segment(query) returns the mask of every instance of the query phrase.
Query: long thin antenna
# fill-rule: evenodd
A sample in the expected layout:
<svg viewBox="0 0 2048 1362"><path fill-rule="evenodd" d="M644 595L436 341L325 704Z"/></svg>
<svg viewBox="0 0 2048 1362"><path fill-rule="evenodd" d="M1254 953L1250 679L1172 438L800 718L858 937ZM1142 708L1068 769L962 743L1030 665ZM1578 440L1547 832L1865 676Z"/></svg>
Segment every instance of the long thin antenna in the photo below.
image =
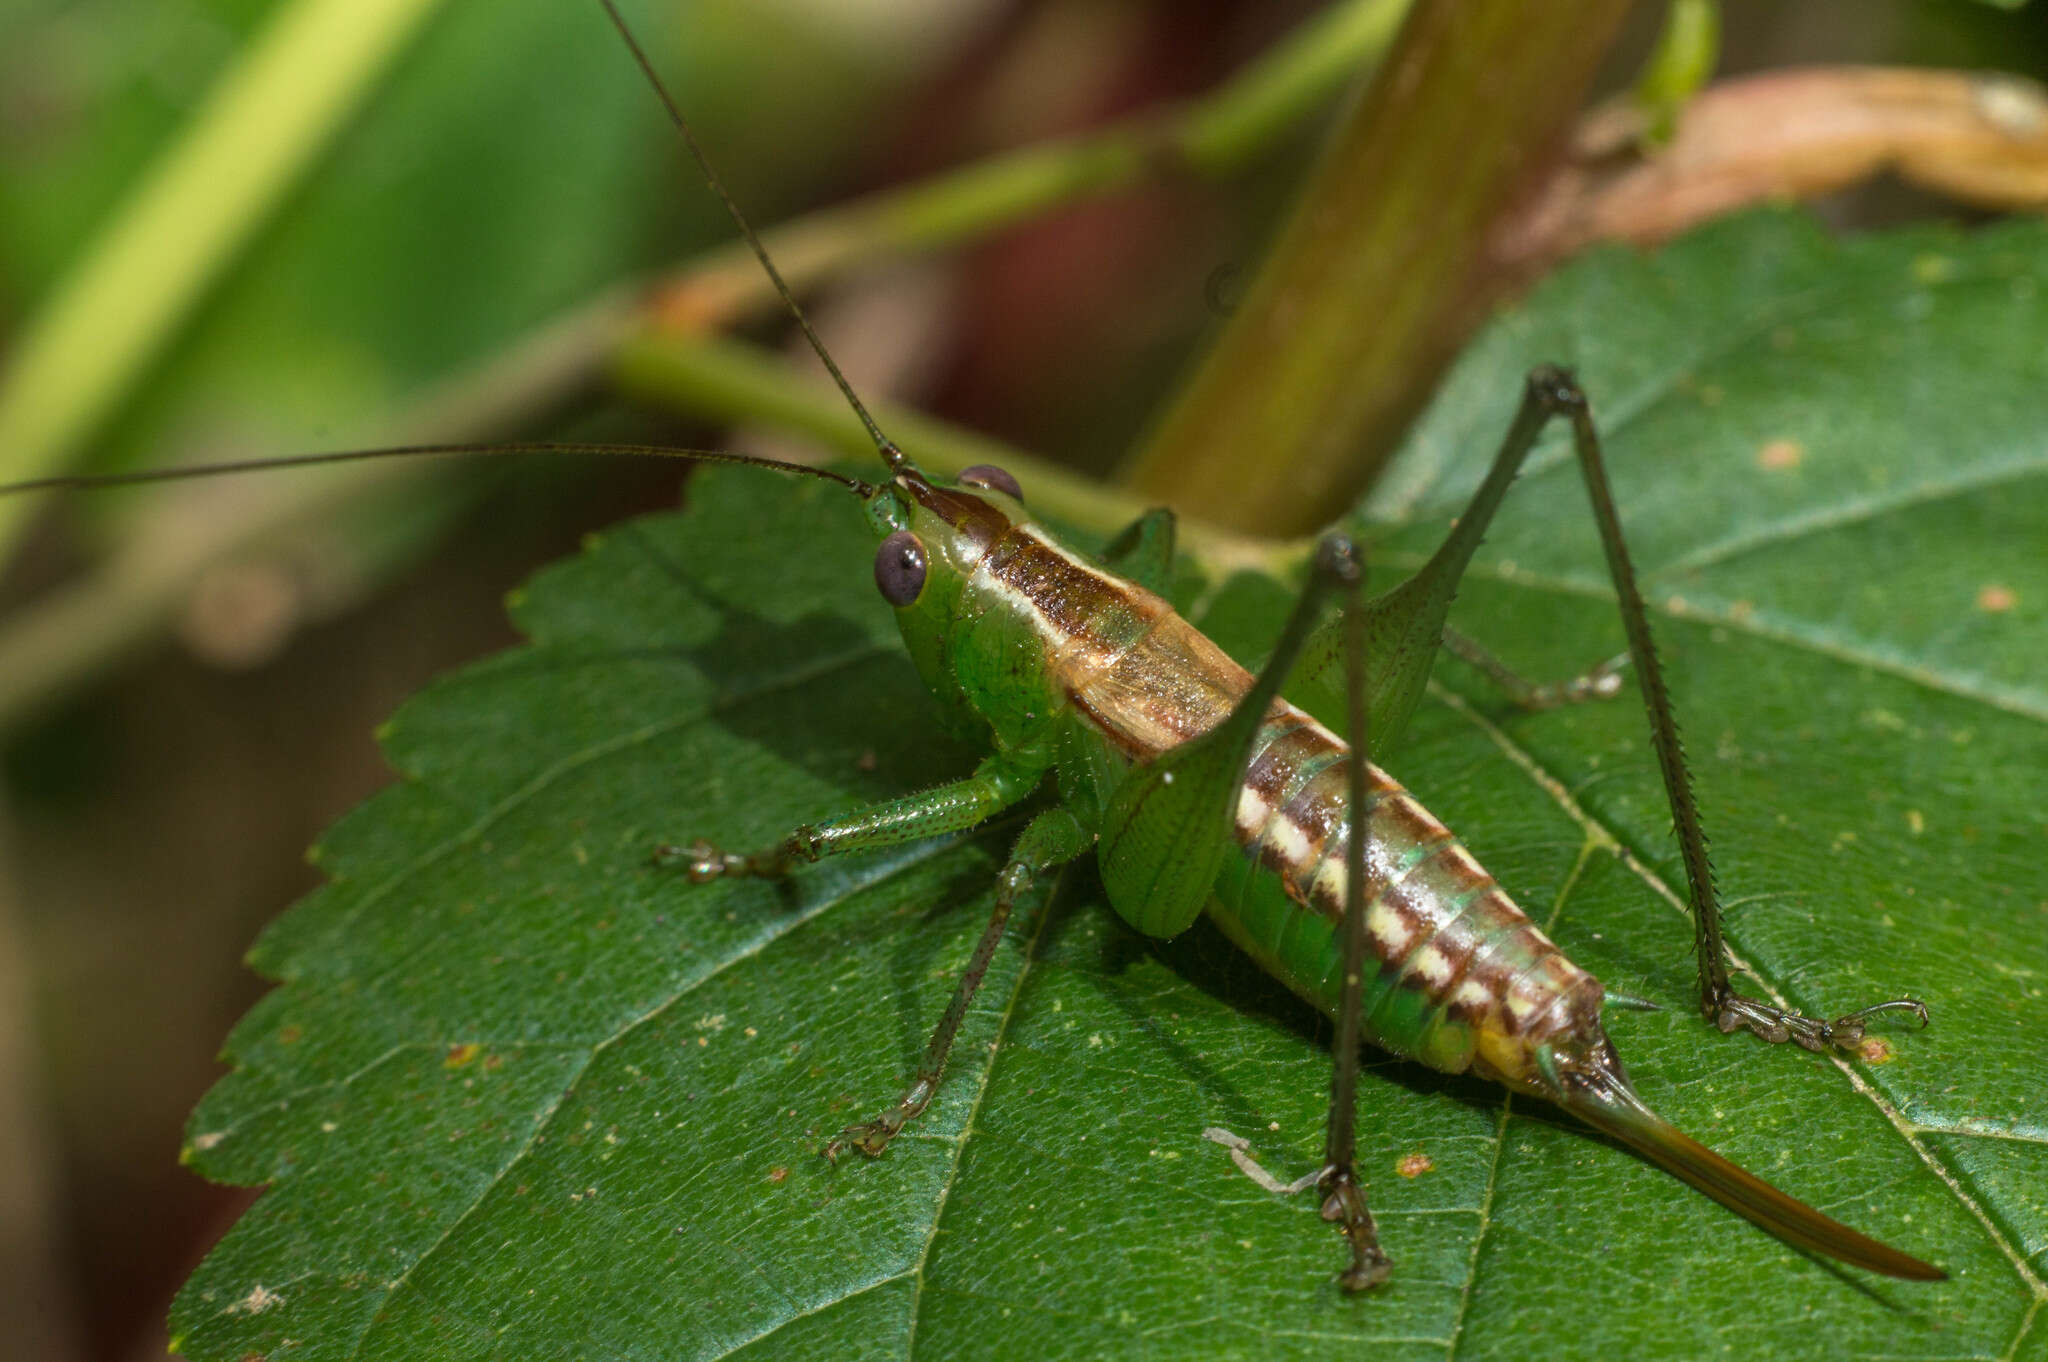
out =
<svg viewBox="0 0 2048 1362"><path fill-rule="evenodd" d="M442 443L395 446L219 462L101 474L59 475L0 485L0 496L47 490L79 490L206 478L226 474L393 458L427 456L490 457L528 454L660 458L745 465L821 478L846 487L865 498L875 490L869 483L820 468L730 451L642 445L575 442L516 442L495 444Z"/></svg>
<svg viewBox="0 0 2048 1362"><path fill-rule="evenodd" d="M886 464L894 471L905 461L901 451L882 431L835 362L761 242L759 236L724 185L693 133L693 129L612 0L599 0L663 105L672 123L708 183L722 203L810 345L865 428Z"/></svg>

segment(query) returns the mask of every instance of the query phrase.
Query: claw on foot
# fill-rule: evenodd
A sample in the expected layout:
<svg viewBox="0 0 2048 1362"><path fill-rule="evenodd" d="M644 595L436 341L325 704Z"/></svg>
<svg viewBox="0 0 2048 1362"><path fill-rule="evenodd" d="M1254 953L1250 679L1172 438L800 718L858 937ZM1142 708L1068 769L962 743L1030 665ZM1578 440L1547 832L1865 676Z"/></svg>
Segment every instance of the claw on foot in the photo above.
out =
<svg viewBox="0 0 2048 1362"><path fill-rule="evenodd" d="M1620 693L1622 684L1621 672L1629 663L1629 656L1624 653L1598 664L1579 676L1567 680L1533 687L1527 697L1524 705L1531 710L1542 711L1613 698Z"/></svg>
<svg viewBox="0 0 2048 1362"><path fill-rule="evenodd" d="M749 858L722 852L706 840L701 839L686 846L663 844L656 847L652 856L652 864L661 869L682 868L690 882L703 883L726 877L735 877L749 873Z"/></svg>
<svg viewBox="0 0 2048 1362"><path fill-rule="evenodd" d="M1717 1027L1726 1034L1745 1027L1768 1043L1782 1043L1788 1039L1811 1051L1820 1052L1831 1046L1853 1049L1863 1040L1869 1018L1891 1012L1908 1012L1917 1017L1923 1028L1931 1021L1926 1004L1914 999L1896 999L1874 1004L1829 1021L1813 1018L1726 990L1709 1011Z"/></svg>
<svg viewBox="0 0 2048 1362"><path fill-rule="evenodd" d="M1580 675L1567 680L1530 686L1519 702L1523 708L1535 712L1545 711L1613 698L1621 693L1622 681L1621 671L1628 665L1629 657L1624 653L1596 665Z"/></svg>
<svg viewBox="0 0 2048 1362"><path fill-rule="evenodd" d="M821 1153L829 1161L836 1163L838 1155L850 1148L856 1149L868 1158L879 1157L893 1138L928 1105L936 1088L936 1081L919 1078L894 1106L868 1121L847 1127L826 1144Z"/></svg>
<svg viewBox="0 0 2048 1362"><path fill-rule="evenodd" d="M1575 694L1570 697L1575 701L1612 698L1620 693L1622 683L1621 672L1628 665L1629 657L1624 653L1598 665L1581 678Z"/></svg>
<svg viewBox="0 0 2048 1362"><path fill-rule="evenodd" d="M1367 1206L1364 1192L1349 1165L1325 1169L1318 1186L1324 1196L1320 1212L1323 1219L1338 1225L1351 1245L1352 1262L1337 1278L1345 1292L1359 1292L1382 1285L1390 1275L1391 1263L1380 1247L1375 1224Z"/></svg>
<svg viewBox="0 0 2048 1362"><path fill-rule="evenodd" d="M847 1127L825 1145L821 1153L830 1162L836 1163L838 1156L850 1149L855 1149L868 1158L877 1158L884 1152L889 1142L900 1129L900 1122L893 1129L885 1117L879 1117L874 1120Z"/></svg>
<svg viewBox="0 0 2048 1362"><path fill-rule="evenodd" d="M1213 1127L1203 1129L1202 1136L1226 1148L1239 1169L1268 1192L1288 1197L1316 1185L1323 1197L1319 1211L1323 1220L1337 1224L1351 1246L1351 1263L1336 1279L1346 1292L1358 1292L1376 1287L1389 1279L1391 1263L1379 1246L1376 1226L1369 1211L1363 1189L1350 1166L1323 1168L1285 1184L1257 1163L1249 1154L1249 1142L1224 1129Z"/></svg>

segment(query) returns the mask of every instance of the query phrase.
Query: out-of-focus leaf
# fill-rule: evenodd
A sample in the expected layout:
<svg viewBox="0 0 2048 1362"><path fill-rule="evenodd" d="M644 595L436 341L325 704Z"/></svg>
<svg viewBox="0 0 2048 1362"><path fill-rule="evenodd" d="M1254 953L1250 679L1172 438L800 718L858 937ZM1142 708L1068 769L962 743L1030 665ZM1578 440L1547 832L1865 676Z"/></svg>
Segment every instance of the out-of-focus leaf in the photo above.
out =
<svg viewBox="0 0 2048 1362"><path fill-rule="evenodd" d="M143 380L98 415L91 465L284 452L350 441L552 316L731 230L721 208L680 154L658 104L596 4L454 4L433 15L357 97L355 115L268 221L242 229L240 250ZM176 6L110 0L88 22L22 15L5 28L16 54L0 62L22 116L0 148L0 280L22 308L43 300L107 227L136 183L187 128L191 113L286 6L254 0L196 0ZM764 215L773 213L793 164L826 165L862 132L858 110L885 64L816 49L782 8L715 1L697 5L627 4L629 18L714 145L731 154L733 182Z"/></svg>

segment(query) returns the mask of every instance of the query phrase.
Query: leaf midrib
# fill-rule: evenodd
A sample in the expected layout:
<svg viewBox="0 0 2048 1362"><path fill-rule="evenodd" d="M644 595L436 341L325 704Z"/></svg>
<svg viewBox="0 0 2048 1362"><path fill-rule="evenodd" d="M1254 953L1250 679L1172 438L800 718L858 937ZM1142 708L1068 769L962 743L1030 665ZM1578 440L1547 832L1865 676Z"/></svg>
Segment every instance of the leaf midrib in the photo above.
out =
<svg viewBox="0 0 2048 1362"><path fill-rule="evenodd" d="M929 1230L916 1258L912 1278L912 1297L905 1341L905 1359L915 1356L917 1327L926 1291L925 1271L961 1169L967 1147L976 1130L976 1121L1004 1051L1004 1042L1030 976L1044 930L1053 915L1053 904L1069 879L1064 867L1049 887L1040 892L1014 980L1003 1002L986 1064L981 1068L965 1120L955 1142L951 1161L940 1184Z"/></svg>

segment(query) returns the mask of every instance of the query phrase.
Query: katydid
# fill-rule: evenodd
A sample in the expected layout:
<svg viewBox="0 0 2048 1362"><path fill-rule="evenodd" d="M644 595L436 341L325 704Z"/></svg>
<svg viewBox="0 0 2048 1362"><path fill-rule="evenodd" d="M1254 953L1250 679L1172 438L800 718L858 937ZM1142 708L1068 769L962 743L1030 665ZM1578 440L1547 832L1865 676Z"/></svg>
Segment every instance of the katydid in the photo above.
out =
<svg viewBox="0 0 2048 1362"><path fill-rule="evenodd" d="M821 857L967 829L1057 787L1024 827L1001 874L996 907L911 1084L894 1104L833 1138L824 1152L876 1155L926 1107L942 1078L947 1052L1018 895L1036 878L1094 848L1113 907L1141 933L1171 937L1204 912L1255 961L1337 1022L1329 1132L1318 1184L1324 1213L1350 1241L1344 1287L1370 1288L1389 1272L1353 1161L1352 1117L1361 1039L1447 1072L1472 1072L1563 1106L1791 1244L1892 1276L1928 1281L1944 1274L1786 1196L1684 1136L1641 1104L1601 1029L1602 985L1570 963L1420 803L1370 761L1373 746L1397 735L1421 698L1455 587L1523 459L1551 418L1569 421L1604 547L1689 881L1703 1012L1718 1026L1814 1048L1856 1043L1871 1015L1927 1009L1899 998L1823 1022L1733 992L1704 841L1670 705L1606 480L1588 400L1565 371L1536 369L1490 474L1445 544L1415 578L1366 602L1362 553L1343 536L1326 537L1274 653L1256 676L1239 667L1161 599L1173 532L1170 516L1148 515L1097 562L1069 550L1025 513L1021 488L1000 469L970 469L951 487L931 480L883 434L790 299L789 308L872 436L888 475L881 483L822 473L855 494L880 541L873 571L919 670L947 722L992 749L970 778L793 831L764 851L733 853L704 842L657 853L695 879L780 875ZM1607 672L1556 694L1523 688L1527 700L1610 693ZM1345 715L1344 738L1280 697L1284 690L1318 713ZM789 294L737 207L732 215L786 300ZM718 188L680 113L662 91L679 131ZM1333 597L1339 618L1317 626Z"/></svg>
<svg viewBox="0 0 2048 1362"><path fill-rule="evenodd" d="M845 480L879 539L874 578L948 727L994 749L967 779L794 830L767 850L735 855L706 842L656 851L695 880L786 874L801 862L973 828L1054 783L1057 801L1027 822L999 876L995 908L909 1086L892 1106L832 1138L823 1153L876 1155L932 1101L958 1028L1000 942L1017 895L1037 877L1094 847L1109 902L1127 923L1151 937L1176 936L1203 913L1265 969L1337 1022L1320 1210L1350 1241L1344 1288L1370 1289L1390 1273L1353 1159L1360 1040L1451 1073L1470 1071L1564 1107L1788 1242L1888 1276L1932 1281L1946 1274L1798 1202L1684 1135L1641 1102L1601 1028L1602 985L1563 956L1437 819L1371 760L1371 737L1397 734L1420 699L1457 584L1529 450L1552 417L1567 419L1609 566L1688 876L1703 1011L1717 1026L1816 1049L1859 1042L1868 1017L1900 1010L1928 1019L1920 1001L1889 999L1826 1022L1739 995L1732 988L1700 816L1585 395L1565 370L1538 366L1488 476L1440 549L1413 579L1365 604L1361 555L1346 535L1327 535L1273 653L1254 678L1161 599L1174 522L1160 511L1138 521L1094 564L1030 521L1016 480L999 468L968 468L951 488L933 482L885 435L833 361L610 0L603 2L689 149L879 452L888 481ZM1349 744L1279 695L1287 682L1342 698ZM1329 596L1342 597L1338 621L1313 627Z"/></svg>
<svg viewBox="0 0 2048 1362"><path fill-rule="evenodd" d="M1819 1214L1691 1140L1642 1104L1601 1028L1602 985L1560 952L1435 818L1370 759L1369 735L1397 732L1422 692L1434 649L1392 647L1403 638L1435 640L1457 580L1516 469L1551 416L1568 418L1601 528L1694 891L1702 1009L1718 1026L1817 1049L1858 1042L1871 1015L1926 1008L1897 998L1824 1022L1738 995L1731 986L1699 821L1667 696L1609 494L1588 403L1569 374L1548 366L1531 372L1522 406L1486 482L1444 546L1418 576L1368 604L1359 599L1363 568L1348 537L1328 535L1273 654L1256 677L1236 665L1142 581L1116 575L1138 549L1091 564L1030 521L1006 473L972 468L952 487L935 484L877 430L887 483L849 483L878 538L875 580L949 726L995 749L969 778L792 831L769 849L737 855L703 842L656 852L695 880L780 875L821 857L965 830L1027 800L1053 777L1058 800L1028 822L1000 876L995 909L911 1083L895 1104L837 1135L823 1150L877 1156L933 1099L955 1034L995 952L1017 895L1045 871L1095 848L1107 897L1126 922L1150 936L1176 936L1204 912L1261 966L1338 1022L1321 1210L1352 1243L1342 1285L1356 1291L1384 1281L1389 1268L1353 1166L1352 1119L1360 1039L1450 1073L1471 1072L1564 1107L1788 1242L1889 1276L1932 1281L1945 1273ZM1341 688L1350 743L1278 696L1290 677L1308 689ZM1311 636L1318 609L1332 593L1344 596L1341 618ZM1403 659L1367 680L1369 657Z"/></svg>

